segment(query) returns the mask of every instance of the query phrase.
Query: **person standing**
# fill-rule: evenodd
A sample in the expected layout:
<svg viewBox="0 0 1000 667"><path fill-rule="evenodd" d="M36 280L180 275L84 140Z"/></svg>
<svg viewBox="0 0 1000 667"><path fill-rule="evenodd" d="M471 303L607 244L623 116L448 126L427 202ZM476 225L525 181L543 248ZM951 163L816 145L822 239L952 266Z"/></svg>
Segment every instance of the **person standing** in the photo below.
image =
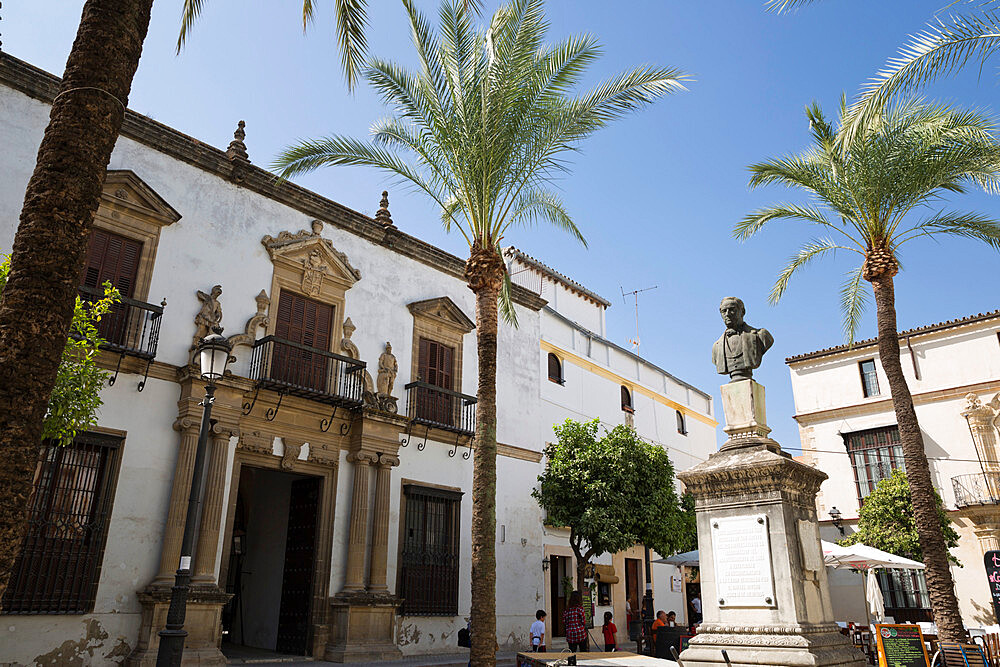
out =
<svg viewBox="0 0 1000 667"><path fill-rule="evenodd" d="M696 595L690 599L690 606L693 612L691 620L691 626L702 622L702 602L697 594Z"/></svg>
<svg viewBox="0 0 1000 667"><path fill-rule="evenodd" d="M616 651L616 637L617 629L612 620L613 616L612 611L606 611L604 614L604 621L602 629L605 643L605 652L612 652Z"/></svg>
<svg viewBox="0 0 1000 667"><path fill-rule="evenodd" d="M573 591L570 597L568 607L563 613L563 622L567 641L570 651L574 653L584 650L586 642L586 624L584 611L582 605L582 597L579 591Z"/></svg>
<svg viewBox="0 0 1000 667"><path fill-rule="evenodd" d="M546 652L545 639L545 623L546 613L543 609L536 611L536 621L530 626L530 636L532 647L532 652Z"/></svg>

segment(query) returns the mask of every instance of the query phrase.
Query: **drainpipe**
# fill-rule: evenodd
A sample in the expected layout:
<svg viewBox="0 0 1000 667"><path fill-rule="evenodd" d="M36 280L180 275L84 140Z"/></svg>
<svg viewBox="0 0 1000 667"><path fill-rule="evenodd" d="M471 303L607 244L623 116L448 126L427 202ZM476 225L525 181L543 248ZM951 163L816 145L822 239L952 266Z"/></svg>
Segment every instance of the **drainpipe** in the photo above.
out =
<svg viewBox="0 0 1000 667"><path fill-rule="evenodd" d="M914 352L911 345L910 340L910 336L906 336L906 345L910 355L911 359L912 366L914 371L915 379L919 381L921 379Z"/></svg>

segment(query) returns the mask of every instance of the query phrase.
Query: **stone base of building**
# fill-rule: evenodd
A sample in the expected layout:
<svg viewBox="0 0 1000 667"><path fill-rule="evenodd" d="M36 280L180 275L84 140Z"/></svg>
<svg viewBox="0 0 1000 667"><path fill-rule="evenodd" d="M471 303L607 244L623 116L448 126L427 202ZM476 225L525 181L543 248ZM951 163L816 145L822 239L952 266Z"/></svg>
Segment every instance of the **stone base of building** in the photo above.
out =
<svg viewBox="0 0 1000 667"><path fill-rule="evenodd" d="M232 596L214 586L192 586L188 596L184 628L187 632L182 662L183 665L227 665L227 660L220 650L222 632L221 621L222 609ZM137 594L142 607L142 617L137 646L125 663L130 667L145 667L155 665L160 638L158 632L164 628L172 590L168 587L150 586Z"/></svg>
<svg viewBox="0 0 1000 667"><path fill-rule="evenodd" d="M329 626L329 639L324 656L324 660L341 663L356 662L371 662L401 659L402 653L395 643L394 634L397 610L400 602L393 595L353 594L341 594L331 600L331 610Z"/></svg>
<svg viewBox="0 0 1000 667"><path fill-rule="evenodd" d="M836 625L760 628L713 625L702 625L680 658L686 667L863 667L866 663L864 656L840 633Z"/></svg>

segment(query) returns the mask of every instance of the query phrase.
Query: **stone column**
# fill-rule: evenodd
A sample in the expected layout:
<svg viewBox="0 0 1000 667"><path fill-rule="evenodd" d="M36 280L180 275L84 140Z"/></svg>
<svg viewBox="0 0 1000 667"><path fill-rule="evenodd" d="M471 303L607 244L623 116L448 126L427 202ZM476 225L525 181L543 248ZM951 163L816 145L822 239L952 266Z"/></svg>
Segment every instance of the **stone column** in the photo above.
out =
<svg viewBox="0 0 1000 667"><path fill-rule="evenodd" d="M354 471L353 490L351 504L350 527L344 592L362 592L365 588L364 582L366 547L368 535L368 507L369 467L377 458L373 453L361 451L348 456L348 460L353 463Z"/></svg>
<svg viewBox="0 0 1000 667"><path fill-rule="evenodd" d="M237 430L233 427L213 423L212 434L212 448L207 473L199 531L196 546L192 584L216 584L215 567L223 511L225 478L228 456L230 436Z"/></svg>
<svg viewBox="0 0 1000 667"><path fill-rule="evenodd" d="M174 429L181 432L181 439L174 473L167 518L164 531L159 570L152 584L171 586L178 566L187 508L187 503L190 491L194 461L199 434L200 423L193 419L185 417L177 420L174 424Z"/></svg>
<svg viewBox="0 0 1000 667"><path fill-rule="evenodd" d="M373 593L388 593L387 578L387 565L389 522L389 512L391 485L391 471L393 467L399 464L399 458L394 456L381 454L377 463L376 474L373 529L369 589Z"/></svg>

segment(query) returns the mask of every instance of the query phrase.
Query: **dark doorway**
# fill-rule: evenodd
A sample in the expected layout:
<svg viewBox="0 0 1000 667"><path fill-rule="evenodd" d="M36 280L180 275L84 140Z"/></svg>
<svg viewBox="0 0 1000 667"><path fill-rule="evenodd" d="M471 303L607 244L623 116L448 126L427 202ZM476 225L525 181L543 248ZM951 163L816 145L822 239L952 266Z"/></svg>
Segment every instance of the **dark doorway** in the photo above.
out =
<svg viewBox="0 0 1000 667"><path fill-rule="evenodd" d="M236 512L232 518L232 540L226 590L234 595L223 617L225 638L232 644L288 654L305 655L309 653L309 632L316 549L316 529L322 482L321 478L244 466L240 473Z"/></svg>
<svg viewBox="0 0 1000 667"><path fill-rule="evenodd" d="M641 601L640 586L642 567L641 559L625 558L625 572L626 598L634 616L638 617L641 611Z"/></svg>
<svg viewBox="0 0 1000 667"><path fill-rule="evenodd" d="M553 637L565 637L565 630L562 617L567 605L568 598L565 588L566 578L568 574L570 558L552 555L550 559L550 570L551 584L550 597L552 601L551 618L551 629Z"/></svg>

